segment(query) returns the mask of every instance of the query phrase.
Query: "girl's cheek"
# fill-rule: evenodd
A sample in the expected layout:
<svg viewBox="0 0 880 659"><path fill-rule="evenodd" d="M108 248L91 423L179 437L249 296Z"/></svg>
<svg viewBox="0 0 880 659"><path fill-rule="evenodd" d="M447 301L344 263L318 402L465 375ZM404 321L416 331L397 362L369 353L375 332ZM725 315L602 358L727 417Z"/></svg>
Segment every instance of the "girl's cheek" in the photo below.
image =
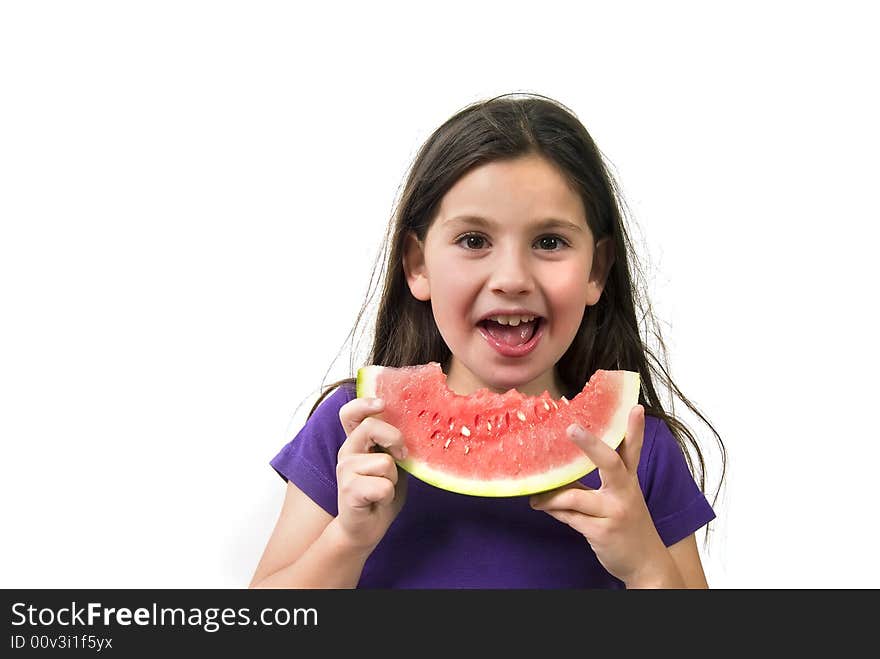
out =
<svg viewBox="0 0 880 659"><path fill-rule="evenodd" d="M588 288L587 276L582 270L574 270L566 274L560 273L554 281L553 296L557 304L561 310L576 312L582 312L586 304Z"/></svg>
<svg viewBox="0 0 880 659"><path fill-rule="evenodd" d="M472 267L468 267L468 264L458 264L454 267L450 267L443 275L448 287L459 290L465 290L479 286L483 278L481 272L477 269Z"/></svg>

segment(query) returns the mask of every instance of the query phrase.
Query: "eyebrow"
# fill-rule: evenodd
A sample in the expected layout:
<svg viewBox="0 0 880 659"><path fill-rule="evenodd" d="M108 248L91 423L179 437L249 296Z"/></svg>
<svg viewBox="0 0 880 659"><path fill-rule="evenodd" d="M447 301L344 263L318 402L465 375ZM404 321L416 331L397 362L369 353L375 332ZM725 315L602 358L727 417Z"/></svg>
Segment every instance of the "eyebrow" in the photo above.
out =
<svg viewBox="0 0 880 659"><path fill-rule="evenodd" d="M494 228L498 223L490 219L476 215L461 215L443 221L443 225L459 224L480 226L486 228ZM577 232L581 232L585 229L580 225L564 219L554 218L547 218L538 222L539 227L543 229L550 229L555 228L568 229Z"/></svg>

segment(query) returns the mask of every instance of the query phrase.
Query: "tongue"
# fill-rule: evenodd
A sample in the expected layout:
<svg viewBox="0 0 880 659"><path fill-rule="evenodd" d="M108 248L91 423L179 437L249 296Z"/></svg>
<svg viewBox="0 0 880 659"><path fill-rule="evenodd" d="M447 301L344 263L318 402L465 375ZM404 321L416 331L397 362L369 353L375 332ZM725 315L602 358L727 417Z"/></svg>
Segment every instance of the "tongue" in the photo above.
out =
<svg viewBox="0 0 880 659"><path fill-rule="evenodd" d="M485 324L488 333L498 341L502 343L514 346L523 344L529 341L534 334L537 323L536 321L532 321L525 323L521 323L517 326L502 325L494 321L488 320Z"/></svg>

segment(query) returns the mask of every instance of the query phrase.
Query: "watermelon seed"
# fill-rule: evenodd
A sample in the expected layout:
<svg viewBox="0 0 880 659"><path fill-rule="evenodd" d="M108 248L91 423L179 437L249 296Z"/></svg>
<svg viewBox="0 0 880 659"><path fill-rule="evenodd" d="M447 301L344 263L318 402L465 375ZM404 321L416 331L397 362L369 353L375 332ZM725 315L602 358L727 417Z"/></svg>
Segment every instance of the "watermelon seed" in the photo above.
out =
<svg viewBox="0 0 880 659"><path fill-rule="evenodd" d="M510 421L509 418L509 412L505 412L505 425L509 426Z"/></svg>
<svg viewBox="0 0 880 659"><path fill-rule="evenodd" d="M438 421L440 417L439 413L435 413L433 416L432 421L432 423L436 424Z"/></svg>
<svg viewBox="0 0 880 659"><path fill-rule="evenodd" d="M464 453L467 454L468 454L469 450L469 446L467 444L465 447Z"/></svg>
<svg viewBox="0 0 880 659"><path fill-rule="evenodd" d="M467 437L468 436L470 436L470 431L466 426L462 426L461 430L461 434Z"/></svg>
<svg viewBox="0 0 880 659"><path fill-rule="evenodd" d="M545 409L546 410L550 410L550 406L548 405L547 401L543 401L543 405Z"/></svg>
<svg viewBox="0 0 880 659"><path fill-rule="evenodd" d="M419 418L425 415L427 411L427 410L424 409L420 411L418 415Z"/></svg>
<svg viewBox="0 0 880 659"><path fill-rule="evenodd" d="M518 410L516 413L516 415L521 421L525 421L526 420L526 416L525 415L522 411Z"/></svg>
<svg viewBox="0 0 880 659"><path fill-rule="evenodd" d="M481 415L477 414L474 419L474 424L473 424L476 428L479 424L480 420L480 416Z"/></svg>
<svg viewBox="0 0 880 659"><path fill-rule="evenodd" d="M448 448L449 445L451 441L452 441L450 437L449 439L447 439L444 445L444 449Z"/></svg>
<svg viewBox="0 0 880 659"><path fill-rule="evenodd" d="M563 397L562 395L561 400L567 405L569 405L569 402L564 395Z"/></svg>
<svg viewBox="0 0 880 659"><path fill-rule="evenodd" d="M492 426L491 422L487 422L487 427L488 431L490 431L492 430Z"/></svg>
<svg viewBox="0 0 880 659"><path fill-rule="evenodd" d="M558 410L558 406L556 402L555 401L551 401L552 405L553 405L554 409Z"/></svg>
<svg viewBox="0 0 880 659"><path fill-rule="evenodd" d="M430 438L433 439L440 435L440 431L439 430L435 430L431 435Z"/></svg>

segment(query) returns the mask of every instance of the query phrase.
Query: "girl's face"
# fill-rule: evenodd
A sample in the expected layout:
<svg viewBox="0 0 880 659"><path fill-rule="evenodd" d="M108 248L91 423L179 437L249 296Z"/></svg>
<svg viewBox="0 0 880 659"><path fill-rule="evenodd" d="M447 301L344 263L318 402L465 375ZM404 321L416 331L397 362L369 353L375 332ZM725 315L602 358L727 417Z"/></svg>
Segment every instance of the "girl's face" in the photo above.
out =
<svg viewBox="0 0 880 659"><path fill-rule="evenodd" d="M502 393L513 387L528 395L540 395L545 389L558 398L563 392L553 367L570 346L587 307L598 302L613 259L612 244L607 238L595 246L581 199L548 160L532 155L508 161L497 161L476 168L460 179L446 194L422 244L412 233L408 238L403 263L411 293L419 300L430 300L435 322L452 355L446 384L458 394L469 394L483 387Z"/></svg>

